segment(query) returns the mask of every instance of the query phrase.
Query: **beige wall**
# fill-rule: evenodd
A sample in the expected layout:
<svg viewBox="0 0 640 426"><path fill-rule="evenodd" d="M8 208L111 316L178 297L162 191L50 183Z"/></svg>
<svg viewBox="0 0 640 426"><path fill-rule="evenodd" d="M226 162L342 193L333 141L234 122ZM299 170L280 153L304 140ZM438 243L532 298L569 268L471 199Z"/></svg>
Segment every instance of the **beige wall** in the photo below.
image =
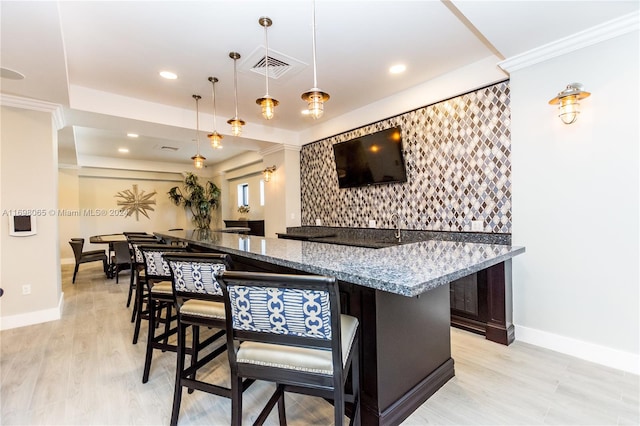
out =
<svg viewBox="0 0 640 426"><path fill-rule="evenodd" d="M513 259L514 321L517 339L638 373L640 345L639 290L639 147L639 37L636 31L513 72L511 78L513 192L513 244L526 246L526 253ZM571 82L581 82L592 95L581 102L582 113L574 124L566 125L559 120L555 107L548 105L547 101Z"/></svg>
<svg viewBox="0 0 640 426"><path fill-rule="evenodd" d="M57 182L57 139L51 113L2 106L1 111L1 168L0 208L2 212L0 223L1 266L0 279L4 294L0 300L1 329L59 319L61 310L62 300L57 221L55 214L49 214L58 208ZM9 236L9 212L18 209L37 209L41 215L36 218L37 235L22 237ZM30 286L30 294L22 295L24 285Z"/></svg>
<svg viewBox="0 0 640 426"><path fill-rule="evenodd" d="M251 164L244 167L241 167L226 174L225 179L227 187L227 195L228 199L224 202L222 219L235 220L242 216L246 217L251 220L259 220L264 219L264 207L260 205L260 181L263 179L262 174L263 169L262 164ZM248 214L244 214L238 213L238 185L245 184L249 184L249 206L251 209Z"/></svg>
<svg viewBox="0 0 640 426"><path fill-rule="evenodd" d="M105 249L104 245L89 245L89 237L93 235L119 233L130 231L143 231L151 233L157 231L165 231L171 228L186 228L190 226L184 209L173 205L166 194L172 186L180 185L180 181L172 180L164 180L152 173L136 173L135 178L126 171L105 171L99 176L85 176L82 170L78 172L79 176L68 170L61 170L59 192L61 205L60 210L68 208L72 211L79 212L79 216L59 216L59 223L61 234L59 241L64 260L71 261L73 256L67 241L72 237L85 237L85 250L94 249ZM149 194L155 191L153 211L147 211L149 218L140 213L137 219L135 213L128 217L119 212L120 208L117 204L116 194L126 190L133 190L133 185L137 185L139 193ZM98 210L106 213L106 215L95 215ZM176 179L182 179L179 174Z"/></svg>

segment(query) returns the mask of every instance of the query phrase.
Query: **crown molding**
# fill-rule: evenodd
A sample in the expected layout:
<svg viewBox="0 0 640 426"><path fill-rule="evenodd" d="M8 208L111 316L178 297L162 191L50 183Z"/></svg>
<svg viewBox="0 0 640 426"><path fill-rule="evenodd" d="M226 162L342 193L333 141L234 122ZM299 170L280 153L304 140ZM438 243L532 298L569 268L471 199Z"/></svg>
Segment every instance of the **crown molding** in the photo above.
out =
<svg viewBox="0 0 640 426"><path fill-rule="evenodd" d="M498 63L498 66L508 73L516 71L559 56L567 54L576 50L596 44L613 38L618 37L639 29L640 17L640 12L634 12L577 33L504 60Z"/></svg>
<svg viewBox="0 0 640 426"><path fill-rule="evenodd" d="M5 106L31 110L35 111L51 113L53 121L57 131L65 127L65 123L62 105L49 102L33 99L25 98L7 94L0 94L0 105Z"/></svg>
<svg viewBox="0 0 640 426"><path fill-rule="evenodd" d="M301 147L297 145L287 144L278 144L276 145L259 151L259 154L264 157L266 155L267 155L282 151L288 151L299 152L301 151Z"/></svg>

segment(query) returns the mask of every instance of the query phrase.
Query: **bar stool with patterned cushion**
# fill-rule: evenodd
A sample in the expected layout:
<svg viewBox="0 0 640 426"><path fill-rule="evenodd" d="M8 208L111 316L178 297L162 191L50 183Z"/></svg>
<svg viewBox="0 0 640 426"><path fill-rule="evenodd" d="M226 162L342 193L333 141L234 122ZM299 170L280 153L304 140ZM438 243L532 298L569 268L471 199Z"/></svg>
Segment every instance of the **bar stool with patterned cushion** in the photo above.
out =
<svg viewBox="0 0 640 426"><path fill-rule="evenodd" d="M355 317L340 314L338 285L334 277L292 275L227 271L218 279L224 291L227 326L227 348L232 378L232 425L242 425L242 397L240 381L244 378L276 382L276 390L256 420L255 424L263 423L277 402L281 425L286 423L284 401L284 392L302 393L319 396L333 401L335 425L344 424L345 402L353 403L352 423L360 425L359 366L359 332L358 321ZM351 368L351 392L345 392L348 374Z"/></svg>
<svg viewBox="0 0 640 426"><path fill-rule="evenodd" d="M169 344L169 338L177 332L177 322L175 328L170 325L177 320L177 315L172 314L175 303L169 266L163 257L166 253L185 252L187 248L172 246L165 244L157 244L155 245L138 245L139 249L143 255L145 267L145 278L144 282L147 288L147 303L148 329L146 353L142 382L146 383L148 381L154 349L159 349L163 352L168 350L176 352L178 346ZM157 323L164 323L164 331L156 336ZM162 310L166 312L165 316L161 317Z"/></svg>
<svg viewBox="0 0 640 426"><path fill-rule="evenodd" d="M197 253L170 253L163 256L171 271L173 288L178 312L178 340L176 377L171 425L177 425L182 396L183 387L187 387L190 393L195 389L229 398L231 397L231 389L197 379L196 375L197 371L227 351L226 340L221 338L225 335L226 322L222 291L216 277L233 266L229 254ZM192 327L192 340L190 365L185 367L185 356L189 351L186 342L187 328ZM200 326L218 330L209 337L200 343ZM198 359L198 353L211 344L215 344L209 353L201 359ZM254 380L247 380L242 386L245 390Z"/></svg>

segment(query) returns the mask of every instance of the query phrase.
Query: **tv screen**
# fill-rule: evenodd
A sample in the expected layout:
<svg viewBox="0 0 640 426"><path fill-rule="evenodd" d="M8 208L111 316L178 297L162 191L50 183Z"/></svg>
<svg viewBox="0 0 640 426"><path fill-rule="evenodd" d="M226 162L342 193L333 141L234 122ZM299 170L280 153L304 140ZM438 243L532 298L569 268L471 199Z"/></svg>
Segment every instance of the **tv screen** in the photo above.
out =
<svg viewBox="0 0 640 426"><path fill-rule="evenodd" d="M406 182L406 173L402 147L402 134L400 126L388 129L351 140L333 145L336 169L340 188L345 188L387 183Z"/></svg>

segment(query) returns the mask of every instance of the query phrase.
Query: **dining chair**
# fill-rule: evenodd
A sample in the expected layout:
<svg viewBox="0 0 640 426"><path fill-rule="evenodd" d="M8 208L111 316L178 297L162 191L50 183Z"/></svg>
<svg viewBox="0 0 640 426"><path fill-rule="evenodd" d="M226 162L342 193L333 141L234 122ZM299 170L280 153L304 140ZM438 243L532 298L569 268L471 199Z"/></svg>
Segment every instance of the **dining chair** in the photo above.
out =
<svg viewBox="0 0 640 426"><path fill-rule="evenodd" d="M113 272L116 278L116 283L119 283L119 272L122 270L129 269L131 268L132 256L129 243L126 241L116 241L112 243L114 254L111 259L111 263L113 270ZM131 273L133 274L133 270Z"/></svg>
<svg viewBox="0 0 640 426"><path fill-rule="evenodd" d="M198 390L229 398L231 397L231 389L217 384L196 379L196 372L227 351L227 345L224 336L226 327L225 310L221 288L217 281L219 274L232 268L232 260L228 254L199 253L166 253L163 258L169 265L178 315L177 361L173 408L171 418L171 425L177 425L184 386L189 389L189 393ZM200 327L218 330L200 343ZM191 348L187 347L186 337L189 326L192 332ZM213 345L207 354L199 360L199 353L209 345ZM190 365L185 366L185 358L191 349ZM254 380L245 380L242 385L244 391Z"/></svg>
<svg viewBox="0 0 640 426"><path fill-rule="evenodd" d="M276 389L254 424L262 424L277 402L280 424L286 424L284 392L302 393L321 397L333 401L335 426L344 424L345 402L352 403L351 424L360 424L359 365L359 333L358 320L354 317L340 313L340 302L337 282L334 277L293 275L249 272L225 271L218 279L223 290L227 325L227 351L231 371L232 405L231 425L242 425L242 403L241 380L245 378L270 381L276 383ZM349 369L351 373L350 393L345 391Z"/></svg>
<svg viewBox="0 0 640 426"><path fill-rule="evenodd" d="M108 271L107 256L104 250L99 250L83 251L84 239L82 238L72 238L69 242L73 251L75 260L75 264L72 282L74 284L80 264L98 261L103 261L103 270L106 275Z"/></svg>
<svg viewBox="0 0 640 426"><path fill-rule="evenodd" d="M169 344L169 338L178 332L177 324L174 328L170 325L178 318L172 313L176 302L173 291L171 274L168 263L164 260L163 255L175 252L186 252L186 248L161 244L143 245L138 246L144 260L145 274L144 284L147 292L147 305L146 314L148 322L148 328L146 352L142 383L146 383L149 377L154 349L159 349L163 351L177 351L177 345ZM158 323L164 323L164 331L156 336L156 331ZM142 310L139 304L138 318L141 318ZM165 317L161 316L162 311L165 311ZM138 282L138 287L143 286Z"/></svg>

